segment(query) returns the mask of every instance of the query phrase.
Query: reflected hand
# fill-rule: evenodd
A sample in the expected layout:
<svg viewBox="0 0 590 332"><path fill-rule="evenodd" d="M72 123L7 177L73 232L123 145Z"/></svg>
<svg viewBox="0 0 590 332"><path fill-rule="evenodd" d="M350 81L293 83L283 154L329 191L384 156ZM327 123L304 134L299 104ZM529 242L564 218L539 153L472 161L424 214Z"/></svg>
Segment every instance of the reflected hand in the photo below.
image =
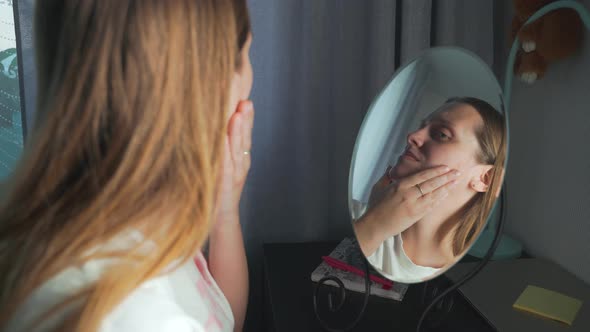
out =
<svg viewBox="0 0 590 332"><path fill-rule="evenodd" d="M372 187L368 202L368 210L377 203L382 198L384 193L385 193L387 188L392 184L393 180L389 175L392 169L392 166L388 166L384 174Z"/></svg>
<svg viewBox="0 0 590 332"><path fill-rule="evenodd" d="M373 187L367 213L363 218L367 217L386 238L400 233L411 226L427 214L448 195L451 187L457 183L456 179L460 174L456 171L450 170L445 166L438 166L420 172L397 181L392 181L389 175L390 167L385 174Z"/></svg>
<svg viewBox="0 0 590 332"><path fill-rule="evenodd" d="M224 145L223 169L220 175L219 190L215 214L215 223L223 222L229 219L239 217L239 204L246 179L251 163L250 155L252 130L254 117L254 109L251 101L241 101L238 105L236 110L230 118L229 122L227 135Z"/></svg>

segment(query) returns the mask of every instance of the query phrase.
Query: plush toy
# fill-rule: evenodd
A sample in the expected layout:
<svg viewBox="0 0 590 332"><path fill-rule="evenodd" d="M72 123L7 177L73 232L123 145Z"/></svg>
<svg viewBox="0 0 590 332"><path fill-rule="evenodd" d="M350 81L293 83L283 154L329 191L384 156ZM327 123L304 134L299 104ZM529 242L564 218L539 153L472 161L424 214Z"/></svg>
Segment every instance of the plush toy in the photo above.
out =
<svg viewBox="0 0 590 332"><path fill-rule="evenodd" d="M550 12L533 22L523 27L526 20L541 8L556 0L513 0L515 14L512 21L511 44L517 36L521 44L516 57L514 71L515 75L527 83L532 83L543 77L550 63L571 55L581 47L583 33L583 23L575 10L567 8L559 9Z"/></svg>

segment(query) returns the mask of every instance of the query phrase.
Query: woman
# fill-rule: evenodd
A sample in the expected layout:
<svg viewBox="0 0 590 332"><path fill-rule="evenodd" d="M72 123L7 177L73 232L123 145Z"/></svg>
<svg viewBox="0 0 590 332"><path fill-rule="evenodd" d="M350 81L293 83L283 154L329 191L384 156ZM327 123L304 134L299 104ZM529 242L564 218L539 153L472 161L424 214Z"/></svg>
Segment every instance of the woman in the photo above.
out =
<svg viewBox="0 0 590 332"><path fill-rule="evenodd" d="M245 0L83 0L46 0L37 2L35 25L39 92L36 126L9 193L0 210L0 263L2 267L0 325L2 331L223 331L242 330L248 295L247 267L239 221L238 205L249 165L253 108L248 99L252 83L251 65L248 55L251 37ZM200 252L207 238L209 242L209 262Z"/></svg>
<svg viewBox="0 0 590 332"><path fill-rule="evenodd" d="M506 151L503 115L486 102L475 98L466 97L450 99L424 120L419 129L409 134L405 151L399 158L396 165L387 169L386 174L374 187L367 212L353 225L361 248L373 266L389 278L403 282L415 282L425 280L443 272L467 251L483 227L501 188Z"/></svg>

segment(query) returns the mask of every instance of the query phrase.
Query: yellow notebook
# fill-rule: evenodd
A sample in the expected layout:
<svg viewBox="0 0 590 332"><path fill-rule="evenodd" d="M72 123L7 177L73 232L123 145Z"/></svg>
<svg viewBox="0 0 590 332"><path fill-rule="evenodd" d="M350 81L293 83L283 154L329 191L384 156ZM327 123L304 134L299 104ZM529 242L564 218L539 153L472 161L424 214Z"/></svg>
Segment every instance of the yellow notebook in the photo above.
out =
<svg viewBox="0 0 590 332"><path fill-rule="evenodd" d="M582 301L562 294L557 292L534 286L528 285L513 305L514 308L526 311L551 319L571 325L573 322L582 304Z"/></svg>

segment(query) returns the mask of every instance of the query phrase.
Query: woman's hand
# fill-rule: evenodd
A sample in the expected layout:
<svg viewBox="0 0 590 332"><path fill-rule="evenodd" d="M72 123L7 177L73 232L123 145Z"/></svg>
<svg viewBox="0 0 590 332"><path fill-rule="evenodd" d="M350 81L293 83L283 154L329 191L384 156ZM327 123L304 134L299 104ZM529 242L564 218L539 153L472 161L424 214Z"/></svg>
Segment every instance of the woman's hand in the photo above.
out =
<svg viewBox="0 0 590 332"><path fill-rule="evenodd" d="M393 181L389 175L392 169L392 166L388 166L386 170L384 175L373 185L369 198L367 209L369 209L382 199L386 191Z"/></svg>
<svg viewBox="0 0 590 332"><path fill-rule="evenodd" d="M229 302L234 317L235 331L242 331L248 301L249 285L248 268L239 215L239 203L251 162L250 158L251 138L254 114L253 106L251 101L243 101L238 104L235 112L231 115L224 150L223 170L219 180L219 190L216 207L214 225L210 234L209 245L209 269L216 282Z"/></svg>
<svg viewBox="0 0 590 332"><path fill-rule="evenodd" d="M385 239L400 233L414 224L428 213L449 194L450 187L456 183L456 179L460 174L456 171L451 171L447 166L438 166L420 172L397 181L393 181L389 175L390 167L385 174L373 187L367 211L355 224L355 230L363 251L368 256L372 254Z"/></svg>
<svg viewBox="0 0 590 332"><path fill-rule="evenodd" d="M368 211L377 220L382 224L382 229L387 235L392 236L405 230L423 217L433 209L440 201L448 196L450 187L456 183L456 179L460 174L456 171L451 171L445 166L440 166L425 170L397 181L390 180L389 175L389 170L378 183L382 188L385 181L393 181L384 188Z"/></svg>
<svg viewBox="0 0 590 332"><path fill-rule="evenodd" d="M239 216L239 204L246 179L251 163L250 155L252 131L254 116L254 109L251 101L241 101L238 105L236 110L230 118L228 128L227 137L224 148L223 168L220 178L219 190L215 215L216 217L215 223L222 223L226 220L234 219Z"/></svg>

